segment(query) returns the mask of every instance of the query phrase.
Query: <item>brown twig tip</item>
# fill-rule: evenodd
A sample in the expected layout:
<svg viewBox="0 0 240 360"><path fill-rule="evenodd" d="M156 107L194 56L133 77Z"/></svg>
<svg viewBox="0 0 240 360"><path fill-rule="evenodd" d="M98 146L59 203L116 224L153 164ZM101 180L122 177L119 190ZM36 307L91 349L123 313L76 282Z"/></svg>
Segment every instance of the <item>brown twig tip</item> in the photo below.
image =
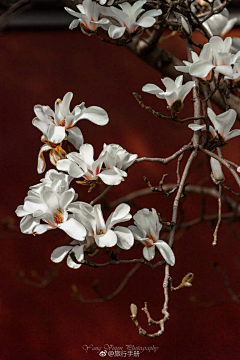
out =
<svg viewBox="0 0 240 360"><path fill-rule="evenodd" d="M182 280L181 284L177 287L176 288L172 287L172 284L171 286L171 290L174 291L178 290L185 287L190 287L192 286L192 282L194 278L194 274L192 273L188 273Z"/></svg>

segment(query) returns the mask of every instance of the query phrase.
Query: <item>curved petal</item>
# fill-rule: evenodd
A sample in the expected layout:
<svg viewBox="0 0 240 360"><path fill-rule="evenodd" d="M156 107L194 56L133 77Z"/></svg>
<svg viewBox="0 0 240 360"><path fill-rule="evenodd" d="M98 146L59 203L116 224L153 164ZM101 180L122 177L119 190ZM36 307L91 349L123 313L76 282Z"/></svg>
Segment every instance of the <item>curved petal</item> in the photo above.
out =
<svg viewBox="0 0 240 360"><path fill-rule="evenodd" d="M152 17L149 16L143 17L144 15L138 20L137 19L137 24L142 27L147 28L153 26L156 21L156 19Z"/></svg>
<svg viewBox="0 0 240 360"><path fill-rule="evenodd" d="M188 126L191 130L195 131L202 130L202 131L206 130L206 125L193 124L189 124Z"/></svg>
<svg viewBox="0 0 240 360"><path fill-rule="evenodd" d="M112 247L116 245L117 243L117 236L114 231L110 230L108 230L105 234L97 235L94 236L96 242L99 247Z"/></svg>
<svg viewBox="0 0 240 360"><path fill-rule="evenodd" d="M96 124L101 126L105 125L109 122L109 118L107 112L103 109L101 107L95 106L91 106L87 108L85 108L81 113L81 117L80 115L79 120L84 119L90 120L92 122Z"/></svg>
<svg viewBox="0 0 240 360"><path fill-rule="evenodd" d="M121 37L124 33L126 29L126 27L120 27L113 25L111 25L108 30L108 34L110 38L117 39Z"/></svg>
<svg viewBox="0 0 240 360"><path fill-rule="evenodd" d="M73 201L75 193L74 189L71 188L60 195L59 202L61 208L64 209Z"/></svg>
<svg viewBox="0 0 240 360"><path fill-rule="evenodd" d="M171 265L172 267L175 263L175 258L174 254L172 250L168 244L161 240L158 240L155 244L158 248L161 254L167 263Z"/></svg>
<svg viewBox="0 0 240 360"><path fill-rule="evenodd" d="M55 263L60 263L62 261L72 248L72 246L62 246L57 248L52 252L51 256L51 260Z"/></svg>
<svg viewBox="0 0 240 360"><path fill-rule="evenodd" d="M69 172L69 169L72 162L68 159L61 159L63 160L59 160L56 165L56 168L61 171L64 171Z"/></svg>
<svg viewBox="0 0 240 360"><path fill-rule="evenodd" d="M129 215L130 215L130 220L132 217L129 213L131 209L129 205L127 204L121 203L123 204L118 205L114 212L110 215L106 223L107 230L108 229L109 229L114 225L117 223L125 221L129 221L124 219Z"/></svg>
<svg viewBox="0 0 240 360"><path fill-rule="evenodd" d="M64 118L68 115L70 115L70 103L73 97L73 93L71 92L67 92L64 96L62 101L60 105L60 111L62 115Z"/></svg>
<svg viewBox="0 0 240 360"><path fill-rule="evenodd" d="M214 67L214 65L208 61L204 60L201 60L195 63L191 66L189 71L190 75L200 78L205 78Z"/></svg>
<svg viewBox="0 0 240 360"><path fill-rule="evenodd" d="M143 249L143 255L146 260L151 261L155 256L155 246L149 247L145 246Z"/></svg>
<svg viewBox="0 0 240 360"><path fill-rule="evenodd" d="M33 230L39 223L39 221L36 221L33 217L32 215L27 215L22 218L20 222L20 228L22 233L27 234L32 234Z"/></svg>
<svg viewBox="0 0 240 360"><path fill-rule="evenodd" d="M225 137L225 140L229 140L235 137L240 135L240 129L234 129L236 130L232 130L229 134L229 135Z"/></svg>
<svg viewBox="0 0 240 360"><path fill-rule="evenodd" d="M135 239L139 241L142 241L143 237L144 237L141 231L138 227L134 225L130 225L128 228L133 234Z"/></svg>
<svg viewBox="0 0 240 360"><path fill-rule="evenodd" d="M67 258L67 263L68 267L72 268L73 269L77 269L81 267L81 264L78 264L74 262L70 256L69 254Z"/></svg>
<svg viewBox="0 0 240 360"><path fill-rule="evenodd" d="M57 144L63 141L66 135L65 131L65 127L61 126L57 126L53 124L49 126L48 131L47 137L50 142Z"/></svg>
<svg viewBox="0 0 240 360"><path fill-rule="evenodd" d="M77 127L73 127L67 130L67 140L71 143L72 143L75 148L79 150L80 147L84 142L83 136L81 130Z"/></svg>
<svg viewBox="0 0 240 360"><path fill-rule="evenodd" d="M133 246L134 242L134 237L132 232L127 228L119 226L118 225L115 229L114 227L114 231L117 236L117 245L122 249L127 250L131 248Z"/></svg>
<svg viewBox="0 0 240 360"><path fill-rule="evenodd" d="M76 163L72 162L69 168L69 175L73 177L74 178L78 178L84 175L85 172L79 167Z"/></svg>
<svg viewBox="0 0 240 360"><path fill-rule="evenodd" d="M155 94L155 95L159 93L163 93L163 90L158 87L157 85L149 83L150 84L147 84L142 87L142 91L147 92L151 94Z"/></svg>
<svg viewBox="0 0 240 360"><path fill-rule="evenodd" d="M175 83L175 80L174 82L171 78L167 77L164 77L166 78L161 79L163 84L164 84L166 88L166 92L172 92L176 91L176 87L177 87Z"/></svg>
<svg viewBox="0 0 240 360"><path fill-rule="evenodd" d="M46 151L48 151L52 149L52 147L46 144L44 144L40 149L38 156L37 171L40 174L44 172L46 168L46 164L43 153Z"/></svg>
<svg viewBox="0 0 240 360"><path fill-rule="evenodd" d="M32 124L36 127L46 136L47 136L49 126L51 125L47 123L38 119L36 116L32 121Z"/></svg>
<svg viewBox="0 0 240 360"><path fill-rule="evenodd" d="M124 181L123 177L120 175L116 173L114 169L108 169L110 170L105 170L101 172L98 176L105 184L110 185L118 185L122 182L120 181Z"/></svg>
<svg viewBox="0 0 240 360"><path fill-rule="evenodd" d="M84 226L76 220L72 218L71 218L66 221L58 225L59 228L64 231L68 235L72 238L79 241L84 240L87 234L87 232Z"/></svg>
<svg viewBox="0 0 240 360"><path fill-rule="evenodd" d="M53 228L53 227L47 224L38 224L33 230L33 232L37 234L38 235L40 235L44 233L49 230L52 230Z"/></svg>

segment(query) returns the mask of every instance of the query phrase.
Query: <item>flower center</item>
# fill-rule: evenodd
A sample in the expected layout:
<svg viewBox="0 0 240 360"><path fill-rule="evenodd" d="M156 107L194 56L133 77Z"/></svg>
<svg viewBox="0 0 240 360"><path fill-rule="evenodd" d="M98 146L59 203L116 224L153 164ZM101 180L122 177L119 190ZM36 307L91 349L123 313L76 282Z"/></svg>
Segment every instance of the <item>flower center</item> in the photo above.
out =
<svg viewBox="0 0 240 360"><path fill-rule="evenodd" d="M64 119L60 121L62 122L59 123L59 126L65 127L65 120Z"/></svg>
<svg viewBox="0 0 240 360"><path fill-rule="evenodd" d="M107 231L105 231L101 229L96 233L99 235L107 233L105 232Z"/></svg>
<svg viewBox="0 0 240 360"><path fill-rule="evenodd" d="M58 209L53 211L52 214L55 224L57 224L57 225L61 223L63 223L64 219L63 215L62 210L61 208Z"/></svg>

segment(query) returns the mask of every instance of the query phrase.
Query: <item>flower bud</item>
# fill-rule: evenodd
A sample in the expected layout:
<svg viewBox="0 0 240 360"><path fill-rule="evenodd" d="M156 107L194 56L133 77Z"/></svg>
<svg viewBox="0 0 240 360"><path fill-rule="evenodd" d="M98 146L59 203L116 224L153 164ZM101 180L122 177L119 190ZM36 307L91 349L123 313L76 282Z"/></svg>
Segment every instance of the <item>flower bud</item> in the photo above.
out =
<svg viewBox="0 0 240 360"><path fill-rule="evenodd" d="M212 171L211 176L211 177L214 183L218 185L219 184L224 183L222 182L226 179L225 178L222 171L222 167L219 161L212 157L211 156L210 162Z"/></svg>
<svg viewBox="0 0 240 360"><path fill-rule="evenodd" d="M132 303L130 307L131 312L132 316L136 317L137 313L137 306L136 305Z"/></svg>
<svg viewBox="0 0 240 360"><path fill-rule="evenodd" d="M192 32L188 22L187 22L183 16L181 16L181 24L182 26L181 31L184 38L187 37L191 36Z"/></svg>

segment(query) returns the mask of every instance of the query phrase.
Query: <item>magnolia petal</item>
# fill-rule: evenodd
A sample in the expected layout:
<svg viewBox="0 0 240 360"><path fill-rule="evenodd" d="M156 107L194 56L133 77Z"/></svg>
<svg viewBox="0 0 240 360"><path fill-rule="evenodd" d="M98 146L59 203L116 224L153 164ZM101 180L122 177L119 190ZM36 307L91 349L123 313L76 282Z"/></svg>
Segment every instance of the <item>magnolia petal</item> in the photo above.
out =
<svg viewBox="0 0 240 360"><path fill-rule="evenodd" d="M75 246L72 250L73 253L74 251L74 254L78 262L81 262L84 258L84 245L79 245Z"/></svg>
<svg viewBox="0 0 240 360"><path fill-rule="evenodd" d="M79 24L80 26L80 20L79 19L75 19L70 23L69 28L71 30L72 30L78 26Z"/></svg>
<svg viewBox="0 0 240 360"><path fill-rule="evenodd" d="M67 258L67 263L68 267L72 268L73 269L77 269L81 267L81 264L78 264L74 262L70 256L69 254Z"/></svg>
<svg viewBox="0 0 240 360"><path fill-rule="evenodd" d="M171 78L167 77L164 77L166 78L161 79L163 84L164 84L166 88L166 92L172 92L176 91L176 87L175 80L174 82Z"/></svg>
<svg viewBox="0 0 240 360"><path fill-rule="evenodd" d="M69 169L72 162L68 159L61 159L63 160L59 160L56 165L56 168L59 170L69 172Z"/></svg>
<svg viewBox="0 0 240 360"><path fill-rule="evenodd" d="M74 189L71 188L60 195L59 202L61 208L64 209L73 201L75 193Z"/></svg>
<svg viewBox="0 0 240 360"><path fill-rule="evenodd" d="M190 75L200 78L205 78L214 67L214 65L208 61L206 60L200 60L192 65L189 70Z"/></svg>
<svg viewBox="0 0 240 360"><path fill-rule="evenodd" d="M68 235L72 238L79 241L84 240L87 234L87 232L84 226L76 220L72 218L71 218L66 221L58 225L59 228L64 231Z"/></svg>
<svg viewBox="0 0 240 360"><path fill-rule="evenodd" d="M89 106L91 107L85 108L82 112L80 118L79 116L79 120L81 119L85 119L89 120L94 123L98 125L102 126L106 125L109 121L109 119L108 115L106 111L100 107L96 106Z"/></svg>
<svg viewBox="0 0 240 360"><path fill-rule="evenodd" d="M195 131L202 130L206 130L206 125L193 124L189 124L188 126L191 130Z"/></svg>
<svg viewBox="0 0 240 360"><path fill-rule="evenodd" d="M158 240L155 244L158 248L161 254L167 263L171 265L172 267L175 263L175 258L174 254L172 250L168 244L161 240Z"/></svg>
<svg viewBox="0 0 240 360"><path fill-rule="evenodd" d="M36 116L32 121L32 124L36 127L45 135L47 135L49 126L51 125L47 123L38 119Z"/></svg>
<svg viewBox="0 0 240 360"><path fill-rule="evenodd" d="M37 234L38 235L40 235L44 233L49 230L53 229L53 227L49 225L45 224L38 224L33 230L33 232Z"/></svg>
<svg viewBox="0 0 240 360"><path fill-rule="evenodd" d="M72 248L72 246L62 246L57 248L52 252L51 256L51 260L55 263L60 263L62 261Z"/></svg>
<svg viewBox="0 0 240 360"><path fill-rule="evenodd" d="M44 191L42 197L45 203L48 207L50 211L51 212L58 209L59 207L59 199L56 193L50 190L51 191Z"/></svg>
<svg viewBox="0 0 240 360"><path fill-rule="evenodd" d="M36 219L34 219L32 215L26 215L28 216L24 216L21 220L20 225L21 232L25 234L32 234L33 230L35 227L35 226L39 224L39 221L36 221Z"/></svg>
<svg viewBox="0 0 240 360"><path fill-rule="evenodd" d="M76 163L72 162L69 168L69 175L73 177L74 178L78 178L84 175L85 172L79 167Z"/></svg>
<svg viewBox="0 0 240 360"><path fill-rule="evenodd" d="M43 152L48 151L52 149L52 147L46 144L44 144L40 149L38 156L37 172L40 174L44 172L46 168L46 163L44 157Z"/></svg>
<svg viewBox="0 0 240 360"><path fill-rule="evenodd" d="M138 25L142 27L147 28L153 26L156 21L156 19L152 17L148 16L144 17L144 14L137 22Z"/></svg>
<svg viewBox="0 0 240 360"><path fill-rule="evenodd" d="M61 113L62 114L64 118L68 115L70 115L70 103L73 97L73 93L71 92L67 92L64 96L62 101L60 105L60 109Z"/></svg>
<svg viewBox="0 0 240 360"><path fill-rule="evenodd" d="M107 230L108 229L112 228L111 227L117 223L126 221L124 218L129 215L130 215L129 213L131 209L129 205L127 204L121 203L123 204L118 205L114 212L110 215L106 223ZM130 219L132 217L131 215Z"/></svg>
<svg viewBox="0 0 240 360"><path fill-rule="evenodd" d="M112 247L116 245L117 243L117 236L114 231L110 230L108 230L105 234L97 235L94 236L96 242L99 247Z"/></svg>
<svg viewBox="0 0 240 360"><path fill-rule="evenodd" d="M110 38L117 39L121 37L124 33L126 29L126 27L120 27L113 25L111 25L108 30L108 34Z"/></svg>
<svg viewBox="0 0 240 360"><path fill-rule="evenodd" d="M190 73L189 72L190 67L188 66L175 66L175 69L178 71L186 73Z"/></svg>
<svg viewBox="0 0 240 360"><path fill-rule="evenodd" d="M79 150L80 147L84 142L83 136L81 130L77 127L73 127L67 130L67 140L71 143L72 143L75 148Z"/></svg>
<svg viewBox="0 0 240 360"><path fill-rule="evenodd" d="M236 23L237 23L238 19L239 18L235 17L231 19L230 19L225 26L221 32L222 37L223 36L233 28Z"/></svg>
<svg viewBox="0 0 240 360"><path fill-rule="evenodd" d="M105 184L110 185L118 185L124 180L123 177L118 174L113 170L115 169L108 169L110 170L105 170L101 172L98 176Z"/></svg>
<svg viewBox="0 0 240 360"><path fill-rule="evenodd" d="M20 207L19 205L15 211L16 215L19 217L25 216L29 214L29 212L25 210L24 211L23 205L20 205Z"/></svg>
<svg viewBox="0 0 240 360"><path fill-rule="evenodd" d="M225 140L229 140L235 137L240 135L240 129L234 129L236 130L232 130L229 134L229 135L225 137Z"/></svg>
<svg viewBox="0 0 240 360"><path fill-rule="evenodd" d="M114 227L114 231L117 236L117 245L122 249L127 250L131 248L133 246L134 242L134 237L131 231L127 228L119 226L118 225L115 229Z"/></svg>
<svg viewBox="0 0 240 360"><path fill-rule="evenodd" d="M145 246L143 249L143 255L146 260L151 261L155 256L155 246L149 247Z"/></svg>
<svg viewBox="0 0 240 360"><path fill-rule="evenodd" d="M130 225L128 228L133 234L135 239L139 241L142 241L143 237L143 235L141 231L138 227L134 225Z"/></svg>
<svg viewBox="0 0 240 360"><path fill-rule="evenodd" d="M51 163L55 166L56 166L57 162L60 160L65 158L66 157L66 153L64 149L63 150L60 145L55 148L54 148L51 150L49 155Z"/></svg>
<svg viewBox="0 0 240 360"><path fill-rule="evenodd" d="M57 126L53 124L49 126L48 131L47 137L50 142L57 144L63 141L66 135L65 131L65 127L61 126Z"/></svg>
<svg viewBox="0 0 240 360"><path fill-rule="evenodd" d="M194 81L190 81L180 87L180 90L178 94L179 99L183 100L181 101L183 102L185 98L193 88L195 86L195 82Z"/></svg>
<svg viewBox="0 0 240 360"><path fill-rule="evenodd" d="M157 85L149 83L150 84L147 84L142 87L142 91L147 92L151 94L155 94L155 95L159 93L163 93L163 90L158 87Z"/></svg>
<svg viewBox="0 0 240 360"><path fill-rule="evenodd" d="M229 65L225 65L221 66L217 66L215 67L215 71L227 76L231 78L233 77L233 70L231 66Z"/></svg>

